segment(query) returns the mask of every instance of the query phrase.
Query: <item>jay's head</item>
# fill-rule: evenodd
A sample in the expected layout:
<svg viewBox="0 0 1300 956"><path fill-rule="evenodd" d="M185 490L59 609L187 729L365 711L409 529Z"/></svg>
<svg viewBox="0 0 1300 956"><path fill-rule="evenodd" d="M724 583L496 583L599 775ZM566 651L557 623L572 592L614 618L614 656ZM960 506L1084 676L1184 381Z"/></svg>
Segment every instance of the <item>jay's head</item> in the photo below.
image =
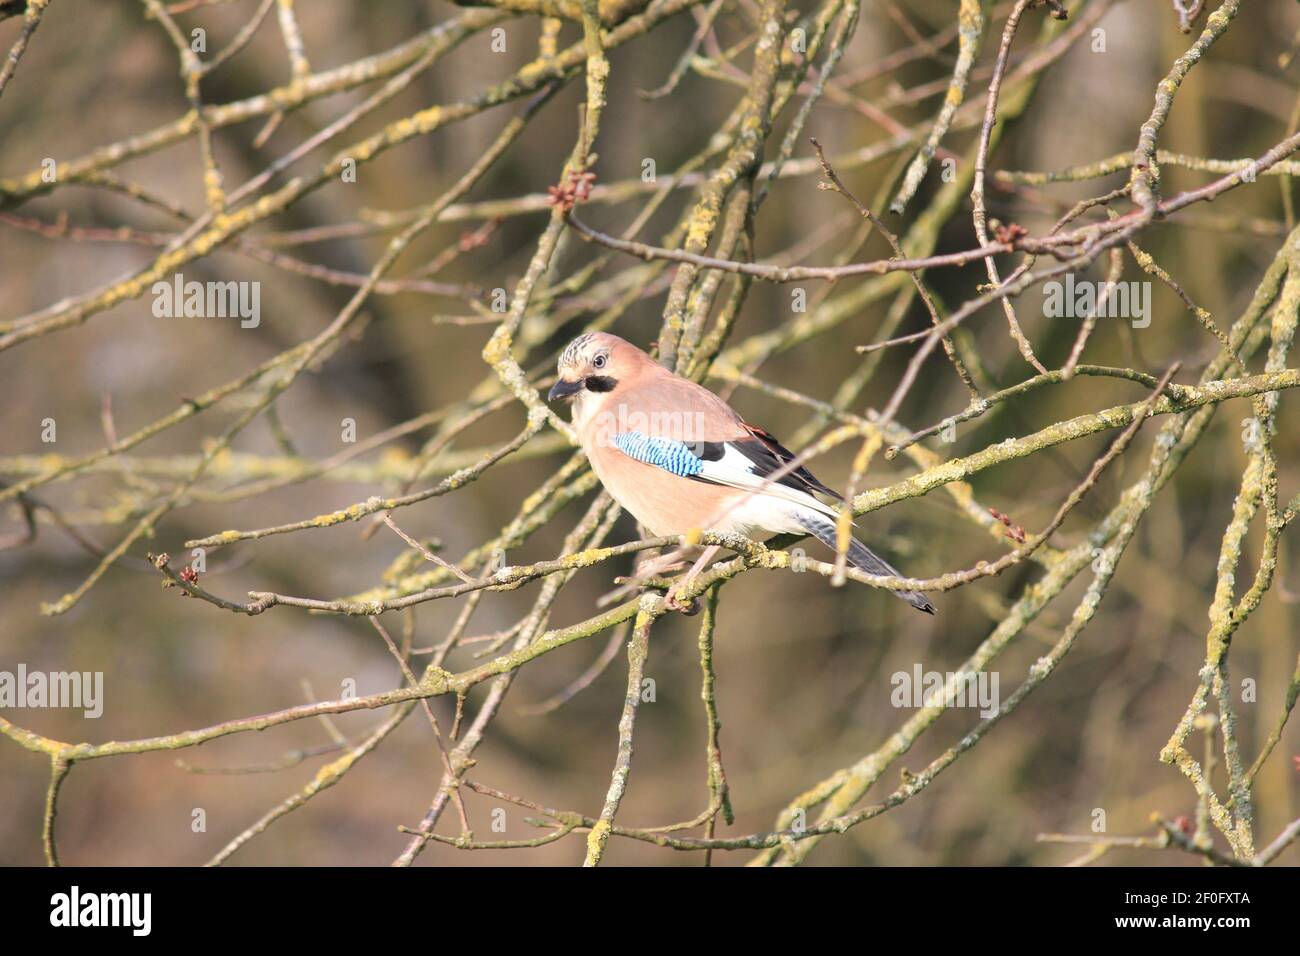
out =
<svg viewBox="0 0 1300 956"><path fill-rule="evenodd" d="M600 395L613 392L636 378L647 365L655 366L650 357L627 341L608 333L589 333L580 336L567 345L558 361L558 378L548 394L548 401L562 400L572 401L586 393Z"/></svg>

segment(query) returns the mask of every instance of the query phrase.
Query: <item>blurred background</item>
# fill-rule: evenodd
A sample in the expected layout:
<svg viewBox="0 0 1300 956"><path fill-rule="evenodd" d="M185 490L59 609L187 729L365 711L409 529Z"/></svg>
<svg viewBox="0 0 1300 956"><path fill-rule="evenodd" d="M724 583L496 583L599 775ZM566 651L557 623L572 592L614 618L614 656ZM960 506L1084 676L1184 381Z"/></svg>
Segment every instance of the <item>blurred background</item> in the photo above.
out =
<svg viewBox="0 0 1300 956"><path fill-rule="evenodd" d="M1251 404L1229 402L1146 516L1094 620L1056 673L976 748L911 801L816 847L808 862L823 865L1060 865L1082 850L1037 842L1040 832L1089 833L1100 808L1110 835L1151 833L1150 815L1194 815L1193 788L1158 756L1197 687L1220 542L1246 460L1240 433ZM64 616L41 616L40 605L78 587L98 560L47 519L33 542L0 553L0 669L104 671L105 711L96 721L69 710L4 710L7 720L61 740L101 742L165 734L338 695L350 680L361 695L399 686L397 666L367 621L279 609L248 619L163 589L144 552L171 551L179 568L185 539L307 518L395 489L428 429L384 443L345 473L227 502L192 502L168 516ZM880 746L912 712L891 705L892 673L956 669L1042 569L1028 564L939 597L933 619L867 586L832 588L822 576L748 572L722 590L715 649L721 745L737 821L719 836L766 831L793 796ZM118 434L127 434L326 327L353 291L225 248L182 269L186 279L260 281L262 323L154 317L148 295L0 354L0 481L31 475L34 455L83 455L105 444L105 401ZM341 422L353 418L359 440L463 398L491 376L479 355L493 328L465 301L519 281L548 217L546 209L502 218L459 251L484 217L438 223L407 254L402 275L456 248L435 279L469 290L461 297L407 291L370 297L365 327L277 401L278 418L301 457L321 461L346 449ZM265 733L234 735L188 751L97 760L75 766L60 796L59 849L70 864L197 864L310 780L329 753L271 772L193 772L260 768L332 740L320 721L300 721ZM55 2L0 103L0 180L169 124L188 110L174 46L138 2ZM991 169L1052 171L1132 150L1160 77L1189 44L1169 3L1119 0L1081 37L1045 71L1023 116L1007 125ZM548 654L524 667L476 754L472 779L547 806L598 815L609 782L627 666L624 653L562 708L533 713L603 655L607 633ZM386 865L400 852L436 790L442 767L425 717L417 712L341 781L237 851L233 865ZM1160 139L1161 149L1221 160L1257 156L1296 129L1300 7L1252 2L1188 79ZM859 97L903 127L925 126L939 109L956 51L956 0L867 1L837 72L853 95L823 97L793 152L808 161L808 134L843 157L892 135L854 104ZM653 100L698 27L683 13L615 50L596 170L600 184L639 180L648 157L662 178L704 148L743 94L751 51L734 51L742 82L689 69L673 93ZM0 226L0 299L7 322L149 264L158 251L144 242L43 235L31 223L174 234L175 219L111 190L73 183L7 210ZM641 708L622 824L656 827L692 818L708 804L696 619L670 614L653 629L648 667L656 699ZM1287 233L1291 180L1269 177L1147 231L1141 242L1223 329L1239 315ZM516 101L415 139L359 167L356 182L329 182L250 238L361 220L431 202L476 161L522 104ZM241 544L210 554L203 586L234 599L253 589L330 599L370 589L407 545L364 521ZM110 548L128 532L122 515L143 482L167 482L235 417L223 407L168 430L111 466L39 490L89 541ZM1257 701L1238 703L1238 735L1251 760L1280 716L1297 657L1300 581L1286 540L1276 584L1233 641L1232 677L1257 681ZM457 558L496 533L570 452L543 448L511 457L462 490L395 513L403 529ZM539 18L504 18L504 53L481 30L301 167L312 170L343 146L430 105L467 100L538 57ZM311 71L331 69L394 47L466 10L443 2L308 0L295 6ZM860 520L860 534L907 573L927 577L994 559L1003 551L939 490ZM858 227L852 207L805 175L779 179L755 221L756 259L828 264ZM1148 329L1101 319L1084 359L1160 374L1175 360L1190 384L1219 346L1159 282ZM1042 528L1114 434L1100 434L977 475L976 498L1031 531ZM752 370L765 381L827 401L864 366L854 347L875 340L893 298L871 300ZM574 145L583 86L580 74L546 105L465 201L515 199L553 186ZM1133 383L1081 378L1028 396L928 447L948 457L1148 394ZM265 116L214 131L214 151L231 188L365 100L372 84L307 102L256 144ZM48 761L0 739L0 864L39 865ZM291 69L273 13L241 53L202 81L206 103L235 102L289 82ZM1300 812L1300 731L1293 721L1256 781L1256 840L1263 845ZM198 146L191 137L113 168L194 214L204 207ZM990 191L990 215L1042 234L1073 201L1122 185L1125 171L1101 180ZM1084 574L996 661L1004 699L1057 638L1087 583ZM1053 539L1073 546L1145 469L1153 422ZM918 429L964 408L969 396L938 351L898 417ZM582 860L582 835L538 849L470 852L431 846L421 865L568 865ZM1030 376L996 307L969 323L972 345L996 388ZM366 274L392 234L385 232L275 249L341 273ZM974 711L949 711L866 797L877 801L978 723ZM791 287L754 283L729 341L732 347L791 322ZM555 603L551 627L587 619L629 560L582 570ZM572 297L564 321L529 315L527 369L548 360L601 309ZM206 29L209 54L232 40L260 4L243 0L178 9L179 26ZM1078 324L1044 319L1037 289L1017 300L1026 333L1049 368L1065 361ZM742 387L731 403L784 440L809 426L809 410ZM1282 393L1276 443L1283 501L1297 493L1300 395ZM481 636L512 626L537 597L537 583L481 601L467 633ZM667 288L658 283L620 315L612 330L646 347L657 337ZM554 557L591 496L567 507L507 558L515 565ZM839 168L845 184L867 203L895 178L911 149ZM524 417L513 402L458 437L449 453L494 447L517 433ZM527 810L506 805L504 833L491 831L493 800L465 794L479 839L532 839ZM699 865L702 857L615 839L606 853L610 864ZM912 352L889 349L851 410L884 405ZM418 608L414 644L438 644L463 605L441 600ZM938 299L954 307L986 280L981 267L930 273ZM1008 4L996 7L968 98L980 111ZM752 34L756 8L728 1L714 24L723 49ZM632 223L641 202L580 206L584 221L616 234ZM637 236L657 244L695 197L678 189ZM266 420L236 438L234 456L284 456ZM939 253L974 245L965 196L938 238ZM1120 848L1099 864L1199 865L1193 856ZM843 488L857 444L850 442L812 464L822 481ZM864 485L882 487L916 471L905 457L873 461ZM895 229L906 230L943 186L936 165ZM857 279L808 287L812 311L873 281ZM598 253L570 236L554 275L569 277ZM1209 182L1207 173L1165 166L1164 195ZM1030 11L1014 52L1042 50L1043 11ZM384 718L372 712L336 717L333 727L355 740ZM1238 590L1253 576L1263 537L1258 520L1248 536ZM944 144L965 158L979 130L966 122ZM930 37L932 50L879 71L872 67ZM770 159L803 95L783 113L767 146ZM899 331L924 329L928 316L913 303ZM452 654L451 670L473 666L480 643ZM753 853L714 853L714 865L740 865ZM18 18L0 23L0 46L17 37ZM608 541L639 536L625 515ZM601 279L638 264L613 255ZM581 29L566 22L559 47L581 41ZM890 254L877 236L857 258ZM43 420L57 422L57 442L42 442ZM453 701L432 702L446 730ZM0 532L22 528L11 506ZM1074 18L1096 4L1067 3ZM1124 279L1145 279L1129 259Z"/></svg>

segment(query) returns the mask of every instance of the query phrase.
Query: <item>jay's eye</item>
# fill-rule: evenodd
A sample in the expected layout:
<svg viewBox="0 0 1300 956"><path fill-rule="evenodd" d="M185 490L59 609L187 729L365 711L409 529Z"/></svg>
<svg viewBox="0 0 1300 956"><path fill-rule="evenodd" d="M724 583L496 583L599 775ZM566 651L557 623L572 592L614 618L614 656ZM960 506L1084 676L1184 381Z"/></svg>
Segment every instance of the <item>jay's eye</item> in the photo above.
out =
<svg viewBox="0 0 1300 956"><path fill-rule="evenodd" d="M607 363L607 357L603 354L595 356L592 363L594 368L599 369L603 369Z"/></svg>

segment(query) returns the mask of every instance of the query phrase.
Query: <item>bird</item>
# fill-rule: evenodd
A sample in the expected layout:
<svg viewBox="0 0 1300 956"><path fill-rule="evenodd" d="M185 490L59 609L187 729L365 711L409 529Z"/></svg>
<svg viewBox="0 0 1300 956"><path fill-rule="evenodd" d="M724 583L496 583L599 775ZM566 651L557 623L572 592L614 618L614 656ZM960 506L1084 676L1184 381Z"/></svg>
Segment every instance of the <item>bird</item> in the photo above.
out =
<svg viewBox="0 0 1300 956"><path fill-rule="evenodd" d="M557 363L558 376L548 394L548 402L569 402L575 431L593 471L610 495L654 536L682 535L709 530L760 539L783 533L812 535L836 549L838 512L817 496L844 500L796 461L796 456L767 431L746 422L728 403L705 387L672 372L634 344L607 332L581 334L563 349ZM845 554L851 566L873 575L902 577L892 566L853 537ZM718 552L720 545L707 548L679 585L667 593L668 606L680 611L691 608L676 595ZM935 607L918 591L891 592L922 612L935 614Z"/></svg>

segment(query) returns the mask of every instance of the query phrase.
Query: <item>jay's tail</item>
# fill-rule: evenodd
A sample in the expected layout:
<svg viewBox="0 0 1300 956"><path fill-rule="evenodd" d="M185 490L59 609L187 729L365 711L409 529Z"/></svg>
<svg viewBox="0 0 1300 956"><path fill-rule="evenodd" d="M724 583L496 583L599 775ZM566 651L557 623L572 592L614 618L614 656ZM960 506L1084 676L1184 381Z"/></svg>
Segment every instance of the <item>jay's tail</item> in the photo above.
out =
<svg viewBox="0 0 1300 956"><path fill-rule="evenodd" d="M903 577L898 571L856 539L851 539L846 560L857 569L873 575ZM833 549L837 547L836 525L810 509L798 509L797 519L804 529ZM935 614L935 608L922 593L913 591L892 591L893 594L919 610L931 614Z"/></svg>

